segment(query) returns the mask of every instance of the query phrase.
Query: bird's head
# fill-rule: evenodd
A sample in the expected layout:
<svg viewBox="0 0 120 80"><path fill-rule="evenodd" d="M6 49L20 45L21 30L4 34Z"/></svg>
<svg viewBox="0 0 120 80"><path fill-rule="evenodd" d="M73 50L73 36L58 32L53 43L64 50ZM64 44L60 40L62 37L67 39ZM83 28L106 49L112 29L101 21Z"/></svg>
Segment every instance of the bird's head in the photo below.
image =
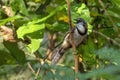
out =
<svg viewBox="0 0 120 80"><path fill-rule="evenodd" d="M77 18L76 20L75 18L76 23L76 27L81 34L87 33L87 25L86 21L82 18Z"/></svg>
<svg viewBox="0 0 120 80"><path fill-rule="evenodd" d="M83 24L87 24L85 20L82 18L77 18L76 20L75 18L76 24L80 23Z"/></svg>

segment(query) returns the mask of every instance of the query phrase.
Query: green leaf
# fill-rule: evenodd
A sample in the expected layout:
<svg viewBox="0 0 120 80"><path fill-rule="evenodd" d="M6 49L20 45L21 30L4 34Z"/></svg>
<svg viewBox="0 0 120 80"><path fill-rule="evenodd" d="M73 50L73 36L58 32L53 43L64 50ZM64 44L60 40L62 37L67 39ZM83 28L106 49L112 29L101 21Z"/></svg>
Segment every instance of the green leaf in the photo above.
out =
<svg viewBox="0 0 120 80"><path fill-rule="evenodd" d="M47 15L47 16L42 18L42 19L35 20L30 23L36 24L34 23L40 23L46 20L54 15L56 14L54 13L58 13L57 12L62 10L62 8L63 10L65 5L61 6L59 6L54 10L49 13L49 15Z"/></svg>
<svg viewBox="0 0 120 80"><path fill-rule="evenodd" d="M5 50L0 50L0 65L1 65L5 64L3 65L10 64L15 64L15 62L16 60L12 57L10 53L3 51Z"/></svg>
<svg viewBox="0 0 120 80"><path fill-rule="evenodd" d="M120 54L120 49L113 49L115 48L104 46L106 47L104 47L100 49L96 52L99 56L101 59L108 60L111 62L115 63L116 64L120 64L120 59L119 61L120 57L120 56L119 52Z"/></svg>
<svg viewBox="0 0 120 80"><path fill-rule="evenodd" d="M36 51L40 46L40 44L42 41L42 39L31 39L31 43L28 45L27 46L28 50L32 53Z"/></svg>
<svg viewBox="0 0 120 80"><path fill-rule="evenodd" d="M18 27L20 28L17 30L17 34L18 38L20 38L24 39L24 36L30 37L29 38L31 41L32 42L28 45L27 46L28 50L32 53L36 51L39 47L43 37L44 30L42 30L46 27L45 26L44 24L37 25L39 24L35 24L29 23L31 24L28 24L25 26Z"/></svg>
<svg viewBox="0 0 120 80"><path fill-rule="evenodd" d="M23 37L27 34L29 34L40 30L44 29L45 25L43 24L38 25L34 24L29 24L19 27L18 31L17 29L17 34L18 38L22 38L23 40ZM38 35L39 35L39 34L38 33Z"/></svg>
<svg viewBox="0 0 120 80"><path fill-rule="evenodd" d="M25 5L24 0L10 0L10 2L12 9L16 14L18 11L24 15L28 15L28 13Z"/></svg>
<svg viewBox="0 0 120 80"><path fill-rule="evenodd" d="M21 64L25 63L26 60L25 55L23 51L19 49L18 43L14 42L16 43L7 42L2 43L4 44L4 45L8 50L12 56L16 61L18 63L23 63Z"/></svg>
<svg viewBox="0 0 120 80"><path fill-rule="evenodd" d="M79 78L83 80L86 80L90 78L94 78L92 77L99 79L97 78L101 78L101 77L106 80L108 79L111 80L119 80L120 78L118 79L117 79L119 75L117 72L119 72L120 68L119 69L120 66L108 66L104 68L95 69L88 72L84 74L79 74ZM96 79L95 78L95 80L96 80Z"/></svg>
<svg viewBox="0 0 120 80"><path fill-rule="evenodd" d="M1 42L0 45L0 65L7 64L14 64L15 62L15 60L10 53Z"/></svg>
<svg viewBox="0 0 120 80"><path fill-rule="evenodd" d="M90 16L90 12L88 8L87 8L85 4L81 4L81 6L77 8L77 9L76 13L80 14L80 16L89 22L90 22L90 18L91 20Z"/></svg>
<svg viewBox="0 0 120 80"><path fill-rule="evenodd" d="M110 1L120 8L120 0L110 0Z"/></svg>
<svg viewBox="0 0 120 80"><path fill-rule="evenodd" d="M81 17L82 18L83 18L88 22L90 22L91 21L90 12L89 10L84 3L80 4L74 4L72 8L72 15L73 19Z"/></svg>
<svg viewBox="0 0 120 80"><path fill-rule="evenodd" d="M10 21L12 21L16 19L23 18L22 16L17 15L15 16L4 19L0 20L0 26L1 26Z"/></svg>
<svg viewBox="0 0 120 80"><path fill-rule="evenodd" d="M53 31L57 31L66 32L67 31L69 27L68 28L68 24L61 22L55 22L51 25L49 25L46 27Z"/></svg>
<svg viewBox="0 0 120 80"><path fill-rule="evenodd" d="M93 27L92 25L88 23L88 33L89 35L92 31Z"/></svg>

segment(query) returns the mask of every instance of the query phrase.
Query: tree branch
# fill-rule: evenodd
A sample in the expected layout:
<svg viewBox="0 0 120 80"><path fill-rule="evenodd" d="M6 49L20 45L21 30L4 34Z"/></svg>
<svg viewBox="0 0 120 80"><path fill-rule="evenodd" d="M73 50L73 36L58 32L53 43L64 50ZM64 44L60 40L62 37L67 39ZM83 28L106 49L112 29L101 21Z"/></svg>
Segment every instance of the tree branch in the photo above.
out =
<svg viewBox="0 0 120 80"><path fill-rule="evenodd" d="M32 67L29 61L27 64L29 68L32 72L34 75L35 73L35 71Z"/></svg>
<svg viewBox="0 0 120 80"><path fill-rule="evenodd" d="M35 71L32 67L29 61L27 64L29 68L35 76L35 80L37 80L38 76L40 72L40 68L39 67L36 73Z"/></svg>
<svg viewBox="0 0 120 80"><path fill-rule="evenodd" d="M71 20L71 16L70 5L70 1L68 0L66 0L68 9L68 13L69 21L69 27L71 34L70 32L70 36L71 40L70 38L71 41L70 41L75 55L74 57L75 65L75 72L78 73L78 56L76 54L76 48L73 38L74 38L72 30L73 30L72 21ZM78 78L74 79L77 80L78 80Z"/></svg>
<svg viewBox="0 0 120 80"><path fill-rule="evenodd" d="M36 73L35 80L37 80L38 77L40 72L40 68L39 67Z"/></svg>
<svg viewBox="0 0 120 80"><path fill-rule="evenodd" d="M100 35L105 38L109 41L110 41L119 47L120 47L120 43L119 43L113 39L100 32L93 30L93 32Z"/></svg>

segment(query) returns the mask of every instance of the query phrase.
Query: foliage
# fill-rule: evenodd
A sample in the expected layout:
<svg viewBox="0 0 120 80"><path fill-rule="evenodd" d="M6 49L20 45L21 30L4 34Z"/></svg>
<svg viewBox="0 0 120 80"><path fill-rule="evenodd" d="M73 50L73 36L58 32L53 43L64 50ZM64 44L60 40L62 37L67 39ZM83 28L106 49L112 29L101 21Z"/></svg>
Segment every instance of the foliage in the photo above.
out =
<svg viewBox="0 0 120 80"><path fill-rule="evenodd" d="M118 0L70 0L71 2L71 13L73 26L75 23L74 19L81 17L85 19L88 25L88 37L85 41L77 50L77 51L79 58L80 63L79 61L80 70L83 66L83 68L85 72L80 72L77 74L75 74L73 66L74 66L74 55L72 49L67 51L62 60L62 66L61 64L55 65L50 65L49 61L44 63L45 64L40 63L44 58L46 56L46 52L49 45L49 36L47 35L48 31L52 36L55 32L57 35L57 37L55 45L62 41L63 37L69 29L67 11L68 10L66 4L65 0L1 0L0 3L0 31L0 68L0 76L1 80L7 80L5 79L11 80L16 79L35 80L33 79L42 80L74 80L76 76L77 77L81 80L88 80L86 79L96 80L100 79L101 80L119 80L120 78L119 76L120 72L120 36L120 14L120 1ZM9 38L11 34L8 34L2 30L1 29L3 25L13 30L15 41L6 40L5 36L6 37ZM13 15L9 15L10 12ZM7 11L5 9L9 8ZM82 67L80 64L82 63ZM15 75L17 74L18 76Z"/></svg>

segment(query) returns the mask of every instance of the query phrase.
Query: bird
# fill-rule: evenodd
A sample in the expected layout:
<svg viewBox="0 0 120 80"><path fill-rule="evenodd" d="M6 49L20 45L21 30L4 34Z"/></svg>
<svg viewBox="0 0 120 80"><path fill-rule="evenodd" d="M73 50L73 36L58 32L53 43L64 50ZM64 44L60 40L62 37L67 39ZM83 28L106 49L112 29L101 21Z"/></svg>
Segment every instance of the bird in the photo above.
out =
<svg viewBox="0 0 120 80"><path fill-rule="evenodd" d="M59 48L58 48L54 50L53 49L53 53L51 57L51 64L56 64L58 61L59 63L59 61L67 50L71 48L72 46L70 40L71 42L70 33L73 32L73 38L75 46L76 47L78 47L85 39L87 35L88 30L88 26L86 21L82 18L78 18L76 19L75 20L76 24L72 31L67 33L64 38Z"/></svg>

